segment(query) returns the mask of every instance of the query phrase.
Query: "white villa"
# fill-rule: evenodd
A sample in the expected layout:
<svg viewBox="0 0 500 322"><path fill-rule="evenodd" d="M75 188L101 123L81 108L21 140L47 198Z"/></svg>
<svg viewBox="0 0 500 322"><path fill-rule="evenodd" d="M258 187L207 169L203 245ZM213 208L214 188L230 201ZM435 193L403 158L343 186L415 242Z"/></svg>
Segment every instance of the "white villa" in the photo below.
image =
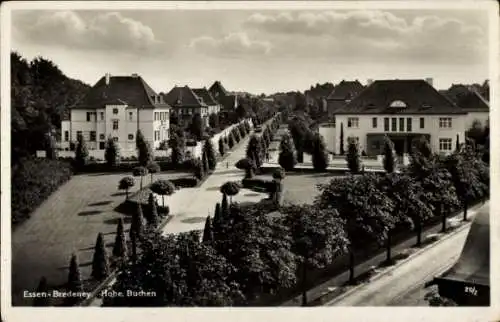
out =
<svg viewBox="0 0 500 322"><path fill-rule="evenodd" d="M169 132L170 106L164 102L162 97L155 92L137 73L130 76L112 76L107 72L90 90L80 103L70 108L68 118L62 121L61 130L61 140L60 147L65 150L70 150L71 142L76 143L78 135L83 135L89 150L104 150L106 141L110 136L114 139L123 151L135 151L135 138L138 128L142 132L146 140L150 142L152 147L157 148L163 140L168 140Z"/></svg>
<svg viewBox="0 0 500 322"><path fill-rule="evenodd" d="M325 140L328 150L339 154L341 149L340 138L343 131L344 145L344 151L347 151L347 141L350 136L358 139L360 150L369 155L380 155L383 148L383 141L385 134L394 142L396 153L402 155L409 152L412 140L423 135L428 138L432 149L439 153L447 154L454 150L457 138L461 144L465 141L465 132L469 129L472 119L487 120L489 116L489 107L471 107L467 109L460 107L438 92L432 85L432 79L424 80L376 80L356 96L334 111L333 122L321 125L319 131Z"/></svg>

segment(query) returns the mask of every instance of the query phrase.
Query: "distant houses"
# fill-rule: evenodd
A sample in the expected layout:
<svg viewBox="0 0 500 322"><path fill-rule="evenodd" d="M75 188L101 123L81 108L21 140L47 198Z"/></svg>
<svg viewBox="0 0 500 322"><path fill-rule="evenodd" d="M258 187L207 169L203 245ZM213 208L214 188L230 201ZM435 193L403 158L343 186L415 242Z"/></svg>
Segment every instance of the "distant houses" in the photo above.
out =
<svg viewBox="0 0 500 322"><path fill-rule="evenodd" d="M154 148L158 148L161 142L169 139L169 123L171 106L164 101L162 96L158 95L144 80L141 76L134 74L127 76L112 76L108 73L93 86L85 97L78 103L70 108L66 119L61 122L61 138L60 147L65 150L70 150L80 134L86 140L88 150L104 150L107 138L112 137L122 150L134 150L137 130L141 130L145 138Z"/></svg>

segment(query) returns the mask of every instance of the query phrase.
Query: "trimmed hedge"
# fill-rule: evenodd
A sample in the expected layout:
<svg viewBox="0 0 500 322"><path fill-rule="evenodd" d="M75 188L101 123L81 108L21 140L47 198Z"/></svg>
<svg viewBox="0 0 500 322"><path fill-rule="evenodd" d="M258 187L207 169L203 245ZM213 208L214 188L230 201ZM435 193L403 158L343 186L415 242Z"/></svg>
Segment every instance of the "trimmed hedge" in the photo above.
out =
<svg viewBox="0 0 500 322"><path fill-rule="evenodd" d="M105 163L90 162L86 164L84 168L77 171L80 173L102 173L127 172L131 172L134 168L138 166L138 162L125 162L121 162L113 167L111 167ZM155 161L160 167L161 171L175 170L188 171L192 170L192 161L189 159L179 165L175 165L168 161Z"/></svg>
<svg viewBox="0 0 500 322"><path fill-rule="evenodd" d="M243 179L242 181L242 185L244 188L251 189L262 190L262 192L269 192L273 190L274 188L274 183L272 180L254 179Z"/></svg>
<svg viewBox="0 0 500 322"><path fill-rule="evenodd" d="M175 186L177 188L187 188L196 187L199 183L199 182L198 178L194 177L180 177L182 178L177 178L170 180Z"/></svg>
<svg viewBox="0 0 500 322"><path fill-rule="evenodd" d="M53 160L43 158L39 159L24 159L12 167L11 206L11 218L13 225L17 225L30 218L32 211L44 201L63 184L71 178L73 172L71 163L63 160Z"/></svg>

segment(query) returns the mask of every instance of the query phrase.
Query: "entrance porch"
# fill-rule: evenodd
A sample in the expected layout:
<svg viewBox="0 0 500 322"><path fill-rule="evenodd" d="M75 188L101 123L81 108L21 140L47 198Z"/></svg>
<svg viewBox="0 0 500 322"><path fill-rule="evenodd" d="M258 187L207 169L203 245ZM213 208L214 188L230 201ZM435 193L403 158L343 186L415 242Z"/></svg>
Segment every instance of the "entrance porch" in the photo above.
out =
<svg viewBox="0 0 500 322"><path fill-rule="evenodd" d="M367 136L367 141L366 151L367 155L378 155L383 154L384 144L384 139L386 135L389 137L394 144L395 151L398 156L402 156L411 152L412 141L419 138L423 136L430 142L430 134L410 133L368 133Z"/></svg>

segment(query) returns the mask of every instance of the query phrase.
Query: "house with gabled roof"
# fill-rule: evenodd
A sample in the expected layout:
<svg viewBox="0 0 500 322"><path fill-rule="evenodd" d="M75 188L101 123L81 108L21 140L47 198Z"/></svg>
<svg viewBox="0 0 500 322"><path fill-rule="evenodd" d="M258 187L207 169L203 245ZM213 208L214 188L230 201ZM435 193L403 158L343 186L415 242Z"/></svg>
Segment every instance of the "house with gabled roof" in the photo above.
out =
<svg viewBox="0 0 500 322"><path fill-rule="evenodd" d="M188 85L180 87L178 85L171 89L168 93L164 95L164 99L172 108L172 113L176 113L182 120L189 123L192 119L195 114L200 114L206 125L208 125L209 107L201 97L195 94L195 93Z"/></svg>
<svg viewBox="0 0 500 322"><path fill-rule="evenodd" d="M210 86L209 91L214 99L221 104L223 110L228 111L234 111L237 107L239 103L238 95L230 92L225 89L221 82L217 80Z"/></svg>
<svg viewBox="0 0 500 322"><path fill-rule="evenodd" d="M347 103L356 96L365 88L358 80L352 81L347 81L343 80L338 84L336 85L326 98L326 111L329 118L335 124L335 118L334 116L336 111Z"/></svg>
<svg viewBox="0 0 500 322"><path fill-rule="evenodd" d="M347 137L354 137L359 143L360 149L368 155L381 155L383 147L384 137L387 136L393 141L397 155L403 155L409 153L413 139L423 136L428 139L433 150L439 153L447 154L455 149L457 137L460 143L464 143L468 112L455 104L435 89L432 84L432 79L397 80L378 80L374 82L342 106L335 110L336 127L323 128L322 136L328 136L333 144L328 148L336 153L340 153L342 143L347 150ZM341 132L343 132L344 142L340 142Z"/></svg>
<svg viewBox="0 0 500 322"><path fill-rule="evenodd" d="M208 114L216 114L220 112L221 108L221 104L215 100L215 99L205 86L204 88L194 88L193 91L199 98L201 98L208 107Z"/></svg>
<svg viewBox="0 0 500 322"><path fill-rule="evenodd" d="M489 101L481 94L479 89L475 85L470 86L458 84L453 84L447 91L443 91L446 96L465 111L468 113L467 127L471 127L475 122L479 122L483 126L489 122Z"/></svg>
<svg viewBox="0 0 500 322"><path fill-rule="evenodd" d="M123 151L135 150L135 138L137 130L141 130L145 138L153 148L158 148L161 142L169 139L169 119L170 107L145 81L141 76L134 74L127 76L112 76L107 72L89 91L85 97L74 106L70 107L67 117L61 123L62 136L60 146L64 149L69 149L72 143L76 142L78 136L82 135L86 142L89 150L104 150L106 141L111 136Z"/></svg>

